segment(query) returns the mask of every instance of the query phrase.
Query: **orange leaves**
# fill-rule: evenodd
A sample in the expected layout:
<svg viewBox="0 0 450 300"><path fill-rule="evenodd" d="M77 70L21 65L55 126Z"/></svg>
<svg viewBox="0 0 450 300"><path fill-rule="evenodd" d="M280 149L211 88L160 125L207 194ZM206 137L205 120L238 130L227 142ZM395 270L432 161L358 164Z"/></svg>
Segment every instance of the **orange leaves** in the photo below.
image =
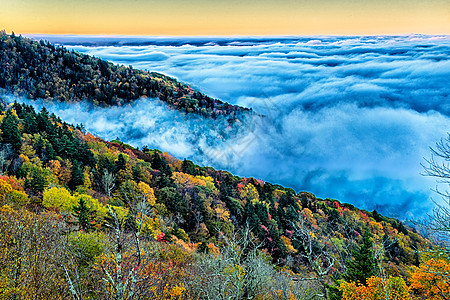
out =
<svg viewBox="0 0 450 300"><path fill-rule="evenodd" d="M422 296L426 297L426 299L437 300L449 299L450 295L450 264L447 258L436 256L438 257L427 258L418 268L416 267L411 277L411 283L410 287Z"/></svg>
<svg viewBox="0 0 450 300"><path fill-rule="evenodd" d="M383 227L381 223L373 221L371 221L369 222L371 229L372 233L373 233L380 236L384 234Z"/></svg>
<svg viewBox="0 0 450 300"><path fill-rule="evenodd" d="M365 221L363 222L369 223L370 220L368 216L364 212L360 211L359 212L360 217Z"/></svg>
<svg viewBox="0 0 450 300"><path fill-rule="evenodd" d="M186 264L190 263L190 254L180 247L168 244L158 244L147 244L148 248L153 250L150 252L143 251L140 253L141 259L141 264L136 266L135 263L135 255L131 251L124 252L122 257L123 261L121 265L122 271L126 273L130 272L132 268L136 268L138 282L136 284L135 290L140 299L170 300L181 299L187 299L186 290L182 282L185 282L188 275L185 271ZM111 254L102 254L97 258L97 262L94 267L98 273L102 273L104 269L108 270L112 277L115 277L117 270L115 264L115 257ZM109 297L112 291L107 289L98 297L103 299ZM130 292L127 288L126 293Z"/></svg>
<svg viewBox="0 0 450 300"><path fill-rule="evenodd" d="M67 159L63 160L62 159L62 164L60 161L56 160L51 160L47 165L48 167L57 178L61 185L67 185L69 182L72 176L71 171L72 167L72 163Z"/></svg>
<svg viewBox="0 0 450 300"><path fill-rule="evenodd" d="M367 284L366 286L358 284L354 282L342 282L339 289L342 293L342 300L354 300L358 299L365 300L404 300L413 299L409 293L409 290L403 278L399 277L382 278L373 276L367 279Z"/></svg>

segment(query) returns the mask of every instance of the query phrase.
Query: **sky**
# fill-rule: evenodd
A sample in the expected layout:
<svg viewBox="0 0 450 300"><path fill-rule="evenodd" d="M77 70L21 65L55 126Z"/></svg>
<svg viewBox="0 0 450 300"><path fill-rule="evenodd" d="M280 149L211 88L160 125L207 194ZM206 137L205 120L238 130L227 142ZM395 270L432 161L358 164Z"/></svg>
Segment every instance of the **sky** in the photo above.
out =
<svg viewBox="0 0 450 300"><path fill-rule="evenodd" d="M227 170L239 176L250 176L291 187L298 191L310 191L322 198L333 198L370 210L376 209L383 214L404 218L412 218L425 214L433 205L430 199L440 200L431 190L436 184L435 179L422 176L424 159L431 156L429 147L447 136L450 126L450 36L410 35L412 36L264 38L121 38L48 36L44 39L68 43L69 48L117 63L164 73L177 78L212 96L234 104L250 107L263 116L244 120L237 132L227 132L225 120L206 120L196 115L185 115L169 109L160 101L153 99L142 100L126 107L96 108L84 103L78 105L45 103L46 107L70 123L83 123L90 132L107 139L121 137L123 141L139 147L146 145L166 151L181 159L188 158L199 164Z"/></svg>
<svg viewBox="0 0 450 300"><path fill-rule="evenodd" d="M426 34L450 34L450 0L314 0L251 0L247 1L237 0L121 0L2 0L0 4L0 29L17 33L130 35L173 36L212 35L360 35L421 33Z"/></svg>

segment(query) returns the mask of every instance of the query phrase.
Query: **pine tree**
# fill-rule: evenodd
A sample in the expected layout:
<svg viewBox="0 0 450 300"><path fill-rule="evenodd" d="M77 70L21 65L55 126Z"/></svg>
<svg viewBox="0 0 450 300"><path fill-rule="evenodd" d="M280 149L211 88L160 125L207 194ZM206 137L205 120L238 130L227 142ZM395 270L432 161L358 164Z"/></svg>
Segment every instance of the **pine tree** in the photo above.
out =
<svg viewBox="0 0 450 300"><path fill-rule="evenodd" d="M18 120L16 116L15 117L11 111L12 110L8 110L4 119L1 125L2 135L2 142L6 144L11 144L14 149L17 150L21 148L22 144L21 135L18 129Z"/></svg>
<svg viewBox="0 0 450 300"><path fill-rule="evenodd" d="M115 164L116 165L116 169L117 171L121 170L125 170L126 168L126 162L123 154L121 152L118 157L118 159Z"/></svg>
<svg viewBox="0 0 450 300"><path fill-rule="evenodd" d="M26 113L23 119L24 125L24 132L26 133L33 134L37 132L37 124L35 116L31 113Z"/></svg>
<svg viewBox="0 0 450 300"><path fill-rule="evenodd" d="M195 166L194 166L193 162L186 159L184 159L182 163L182 164L181 168L183 173L191 174L192 175L199 175L196 172Z"/></svg>
<svg viewBox="0 0 450 300"><path fill-rule="evenodd" d="M77 220L75 223L79 226L80 229L85 231L92 230L94 226L95 222L92 219L93 215L93 211L88 207L86 202L84 198L80 197L77 205L73 206L72 210L74 215Z"/></svg>
<svg viewBox="0 0 450 300"><path fill-rule="evenodd" d="M74 160L72 165L71 174L72 172L72 177L69 183L69 187L73 190L75 190L77 186L82 185L84 182L84 175L80 164L78 161Z"/></svg>
<svg viewBox="0 0 450 300"><path fill-rule="evenodd" d="M366 286L366 279L372 276L376 276L375 254L373 248L373 243L370 232L367 229L364 233L362 243L356 250L352 251L353 256L353 260L347 260L346 264L347 268L347 272L343 276L346 281L358 282Z"/></svg>

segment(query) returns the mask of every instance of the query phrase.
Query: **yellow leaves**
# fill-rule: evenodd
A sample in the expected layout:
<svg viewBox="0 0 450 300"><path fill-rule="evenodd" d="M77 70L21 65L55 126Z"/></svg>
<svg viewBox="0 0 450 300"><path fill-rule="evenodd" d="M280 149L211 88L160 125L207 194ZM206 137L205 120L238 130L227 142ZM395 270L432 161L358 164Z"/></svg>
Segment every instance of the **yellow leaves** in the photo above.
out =
<svg viewBox="0 0 450 300"><path fill-rule="evenodd" d="M141 193L145 198L145 199L149 205L154 206L156 202L156 198L154 194L154 190L147 184L146 183L141 181L138 185L138 188Z"/></svg>
<svg viewBox="0 0 450 300"><path fill-rule="evenodd" d="M29 200L28 196L25 192L16 190L13 190L6 196L7 202L11 203L15 208L20 207L25 205L28 204Z"/></svg>
<svg viewBox="0 0 450 300"><path fill-rule="evenodd" d="M84 171L83 172L83 186L88 189L90 189L92 188L93 176L92 172L90 172L90 168L86 167Z"/></svg>
<svg viewBox="0 0 450 300"><path fill-rule="evenodd" d="M354 282L342 282L339 289L342 293L342 300L353 300L357 299L366 300L403 300L414 299L409 295L409 290L403 278L399 277L382 278L373 276L367 279L367 286L357 284Z"/></svg>
<svg viewBox="0 0 450 300"><path fill-rule="evenodd" d="M52 207L60 209L63 212L70 212L72 208L77 202L76 198L72 196L68 190L63 187L57 188L59 187L53 187L44 191L43 196L43 201L42 203L45 207L50 208Z"/></svg>
<svg viewBox="0 0 450 300"><path fill-rule="evenodd" d="M177 286L173 287L170 293L171 300L173 298L180 298L186 291L186 289L184 287L176 285Z"/></svg>
<svg viewBox="0 0 450 300"><path fill-rule="evenodd" d="M178 187L182 189L190 189L194 187L195 186L207 186L206 182L204 180L197 178L192 175L184 173L178 172L174 172L172 176L172 178L177 186Z"/></svg>
<svg viewBox="0 0 450 300"><path fill-rule="evenodd" d="M202 237L207 237L209 235L209 231L206 225L202 222L199 226L199 228L197 230L197 234Z"/></svg>
<svg viewBox="0 0 450 300"><path fill-rule="evenodd" d="M251 203L255 204L259 202L259 195L257 189L250 183L247 184L247 185L243 187L240 191L240 196L243 203L244 204L250 201L251 201Z"/></svg>
<svg viewBox="0 0 450 300"><path fill-rule="evenodd" d="M14 207L19 207L27 204L28 202L28 196L25 192L14 189L11 185L2 179L0 179L0 203L6 203L11 205Z"/></svg>
<svg viewBox="0 0 450 300"><path fill-rule="evenodd" d="M0 196L4 196L4 195L9 193L13 190L11 185L3 180L0 179Z"/></svg>
<svg viewBox="0 0 450 300"><path fill-rule="evenodd" d="M152 236L154 240L156 240L158 235L162 234L161 228L162 230L162 225L159 216L152 217L144 216L143 221L142 232L146 235Z"/></svg>
<svg viewBox="0 0 450 300"><path fill-rule="evenodd" d="M58 176L61 170L61 163L57 160L50 160L47 165L50 169L54 175Z"/></svg>
<svg viewBox="0 0 450 300"><path fill-rule="evenodd" d="M228 211L223 203L219 203L215 206L214 211L216 212L217 218L221 220L228 221L230 220L230 215L229 211Z"/></svg>
<svg viewBox="0 0 450 300"><path fill-rule="evenodd" d="M19 157L21 158L23 162L29 162L29 160L28 156L24 155L25 154L20 154Z"/></svg>
<svg viewBox="0 0 450 300"><path fill-rule="evenodd" d="M47 165L48 167L51 171L53 175L57 177L60 184L63 185L67 185L69 182L71 178L72 174L71 175L72 163L67 159L59 161L57 160L51 160Z"/></svg>
<svg viewBox="0 0 450 300"><path fill-rule="evenodd" d="M239 265L235 264L231 264L233 265L228 265L224 268L223 273L233 279L230 281L235 281L234 278L238 278L239 281L243 280L245 275L245 271L243 267Z"/></svg>
<svg viewBox="0 0 450 300"><path fill-rule="evenodd" d="M32 145L27 144L23 143L20 150L20 155L21 153L22 157L24 156L28 158L28 160L23 159L25 160L23 161L27 161L32 158L35 157L36 153L36 152L32 146Z"/></svg>
<svg viewBox="0 0 450 300"><path fill-rule="evenodd" d="M206 183L206 187L210 189L211 191L215 191L217 190L214 184L214 180L211 177L207 176L196 176L196 178L201 180L205 182Z"/></svg>

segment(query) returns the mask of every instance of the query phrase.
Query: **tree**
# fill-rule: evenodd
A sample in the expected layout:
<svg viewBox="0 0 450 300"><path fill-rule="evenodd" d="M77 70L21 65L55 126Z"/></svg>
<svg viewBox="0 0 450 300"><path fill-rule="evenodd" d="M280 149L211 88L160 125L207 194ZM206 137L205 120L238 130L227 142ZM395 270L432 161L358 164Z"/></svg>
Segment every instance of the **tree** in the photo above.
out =
<svg viewBox="0 0 450 300"><path fill-rule="evenodd" d="M21 135L18 128L18 120L17 116L15 116L11 110L7 110L6 114L0 127L2 131L2 142L6 144L11 144L11 145L16 151L19 150L22 145Z"/></svg>
<svg viewBox="0 0 450 300"><path fill-rule="evenodd" d="M69 182L69 187L73 190L75 190L77 186L82 185L83 185L84 181L84 175L80 164L78 161L74 160L72 166L71 174L72 174L71 180Z"/></svg>
<svg viewBox="0 0 450 300"><path fill-rule="evenodd" d="M302 219L298 222L292 223L293 233L293 244L298 249L301 254L301 257L306 260L314 276L310 278L304 278L305 281L315 281L319 282L321 291L317 296L323 299L329 299L329 286L327 282L327 277L332 271L335 268L336 258L332 250L328 248L326 244L320 245L318 241L318 238L312 225L307 221ZM329 239L330 243L331 239Z"/></svg>
<svg viewBox="0 0 450 300"><path fill-rule="evenodd" d="M114 191L116 178L114 174L110 172L106 169L105 170L104 168L103 173L101 180L101 184L106 195L107 195L108 199L110 198L113 190Z"/></svg>
<svg viewBox="0 0 450 300"><path fill-rule="evenodd" d="M414 267L411 277L411 283L410 288L420 295L427 299L442 300L450 299L450 263L447 249L438 249L435 251L428 251L422 254L423 263L421 263L419 267Z"/></svg>
<svg viewBox="0 0 450 300"><path fill-rule="evenodd" d="M412 299L408 291L408 287L402 277L390 277L386 279L373 276L367 279L367 284L362 285L355 282L342 282L339 289L343 292L341 300L352 300L356 299L369 300L408 300Z"/></svg>
<svg viewBox="0 0 450 300"><path fill-rule="evenodd" d="M423 175L437 178L439 183L450 185L450 135L449 133L446 139L442 139L438 142L436 144L435 148L431 148L431 159L425 159L426 163L422 165L424 169ZM436 188L436 192L441 195L446 204L442 204L435 201L435 207L432 213L426 222L421 225L431 233L435 234L440 237L443 237L443 240L447 240L450 236L450 195L449 191Z"/></svg>
<svg viewBox="0 0 450 300"><path fill-rule="evenodd" d="M42 204L48 208L57 208L63 212L71 212L73 207L77 204L75 197L71 195L67 189L63 187L57 188L59 187L53 187L44 191Z"/></svg>
<svg viewBox="0 0 450 300"><path fill-rule="evenodd" d="M6 144L1 144L0 147L0 174L3 174L8 168L10 164L10 160L9 159L12 153L12 150L10 145Z"/></svg>
<svg viewBox="0 0 450 300"><path fill-rule="evenodd" d="M64 239L64 223L60 221L60 217L56 213L47 212L36 214L26 210L15 210L3 205L0 210L0 299L59 299L68 297L63 276L58 266L65 259L60 245Z"/></svg>
<svg viewBox="0 0 450 300"><path fill-rule="evenodd" d="M450 299L450 254L448 244L450 236L450 193L447 189L441 190L437 186L435 190L442 198L445 203L439 203L435 200L435 206L431 214L427 215L429 219L416 223L438 239L439 239L442 245L448 245L443 249L434 250L429 250L422 253L423 262L419 266L415 268L412 277L411 288L429 299L434 299L438 300L445 299ZM425 159L426 163L422 165L424 169L423 175L437 178L440 184L450 185L450 132L447 137L436 143L435 147L430 147L431 153L431 158Z"/></svg>
<svg viewBox="0 0 450 300"><path fill-rule="evenodd" d="M93 216L93 212L87 205L85 198L81 196L80 195L77 205L73 206L72 210L74 215L77 220L75 223L78 225L81 230L86 231L91 230L94 226Z"/></svg>
<svg viewBox="0 0 450 300"><path fill-rule="evenodd" d="M196 276L190 283L192 286L192 290L196 292L195 298L216 300L264 299L256 297L265 295L270 279L275 273L272 267L267 262L262 254L258 249L259 245L252 238L250 229L246 227L239 232L235 232L229 236L222 235L219 246L215 252L201 255L198 265L195 266L193 271Z"/></svg>
<svg viewBox="0 0 450 300"><path fill-rule="evenodd" d="M137 201L128 201L130 210L132 214L131 218L135 220L136 227L132 231L132 242L134 245L132 252L135 258L132 262L127 264L130 268L126 271L123 259L126 251L124 234L119 218L114 208L108 205L109 212L112 218L112 222L106 226L110 228L109 236L114 246L113 254L114 260L112 271L105 268L103 270L105 275L103 279L108 283L112 291L112 294L116 300L128 299L134 299L137 285L140 280L139 277L139 270L142 266L141 233L145 214L148 214L149 208L145 197L141 197L138 199L134 199Z"/></svg>
<svg viewBox="0 0 450 300"><path fill-rule="evenodd" d="M118 159L115 164L116 166L116 170L118 171L127 169L126 168L126 161L124 156L121 152L118 157Z"/></svg>
<svg viewBox="0 0 450 300"><path fill-rule="evenodd" d="M344 275L344 278L348 281L359 283L365 285L366 283L366 279L372 276L376 275L377 267L375 260L374 245L371 236L370 232L366 230L363 235L362 244L358 246L356 250L352 251L353 259L346 262L347 271Z"/></svg>

